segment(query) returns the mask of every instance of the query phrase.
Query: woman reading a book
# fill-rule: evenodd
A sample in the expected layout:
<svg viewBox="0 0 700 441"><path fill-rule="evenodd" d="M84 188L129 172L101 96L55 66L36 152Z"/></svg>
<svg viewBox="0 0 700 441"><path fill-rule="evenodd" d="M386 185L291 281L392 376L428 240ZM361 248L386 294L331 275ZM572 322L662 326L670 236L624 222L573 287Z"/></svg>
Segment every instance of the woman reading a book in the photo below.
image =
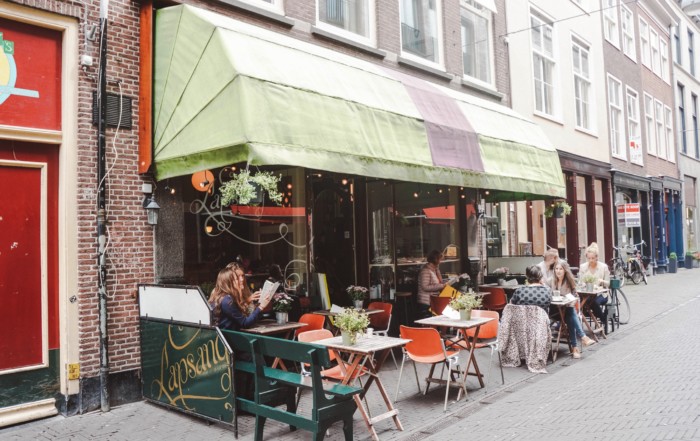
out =
<svg viewBox="0 0 700 441"><path fill-rule="evenodd" d="M261 290L251 294L247 286L243 267L238 262L232 262L219 272L215 287L210 294L209 301L214 310L215 324L222 329L237 330L253 327L261 317L261 313L271 300L272 296L261 297ZM255 302L259 302L256 307Z"/></svg>
<svg viewBox="0 0 700 441"><path fill-rule="evenodd" d="M565 320L569 334L569 341L572 348L572 356L575 360L581 358L581 352L577 344L577 339L580 339L583 346L588 346L596 342L585 335L580 321L574 307L567 307L565 310ZM559 259L554 266L554 277L551 282L550 286L556 295L557 291L562 297L570 294L577 297L576 290L576 283L573 275L567 262Z"/></svg>

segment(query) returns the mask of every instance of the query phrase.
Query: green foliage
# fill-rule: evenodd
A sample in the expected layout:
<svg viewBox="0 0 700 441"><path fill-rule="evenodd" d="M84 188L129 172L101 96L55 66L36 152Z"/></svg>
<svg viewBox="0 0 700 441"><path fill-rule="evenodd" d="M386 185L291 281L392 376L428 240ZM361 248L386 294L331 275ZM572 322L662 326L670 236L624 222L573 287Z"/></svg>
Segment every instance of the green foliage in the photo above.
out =
<svg viewBox="0 0 700 441"><path fill-rule="evenodd" d="M363 300L367 297L368 290L366 287L351 285L346 290L350 297L354 301L358 301Z"/></svg>
<svg viewBox="0 0 700 441"><path fill-rule="evenodd" d="M455 310L471 310L480 307L482 304L482 300L480 297L476 297L472 292L466 292L468 293L463 293L454 298L449 304L450 307Z"/></svg>
<svg viewBox="0 0 700 441"><path fill-rule="evenodd" d="M335 326L342 331L353 333L364 332L369 325L369 318L367 314L353 308L346 308L343 312L334 317Z"/></svg>
<svg viewBox="0 0 700 441"><path fill-rule="evenodd" d="M221 205L225 206L233 204L242 205L246 205L257 196L256 184L261 190L266 191L270 200L278 205L282 203L283 195L278 189L278 187L281 177L274 175L270 172L259 172L253 175L250 174L249 170L243 170L228 181L222 184L220 188L221 198Z"/></svg>
<svg viewBox="0 0 700 441"><path fill-rule="evenodd" d="M595 275L591 274L586 274L581 277L581 281L586 284L594 284L598 282L598 278Z"/></svg>
<svg viewBox="0 0 700 441"><path fill-rule="evenodd" d="M572 207L568 203L564 201L559 201L561 202L554 203L547 206L544 212L545 217L550 218L555 215L553 214L557 208L561 208L564 216L568 215L572 212Z"/></svg>
<svg viewBox="0 0 700 441"><path fill-rule="evenodd" d="M669 259L676 260L677 260L677 254L675 252L671 252L669 255Z"/></svg>

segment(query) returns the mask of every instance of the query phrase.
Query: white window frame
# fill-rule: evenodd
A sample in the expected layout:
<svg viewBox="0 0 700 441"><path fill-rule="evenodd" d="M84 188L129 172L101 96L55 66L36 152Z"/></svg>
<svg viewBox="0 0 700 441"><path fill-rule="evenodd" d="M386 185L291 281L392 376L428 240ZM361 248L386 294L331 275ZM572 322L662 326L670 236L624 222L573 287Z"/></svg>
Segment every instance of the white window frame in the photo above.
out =
<svg viewBox="0 0 700 441"><path fill-rule="evenodd" d="M357 2L364 2L367 13L367 35L365 36L352 31L326 22L321 20L321 2L326 2L329 0L316 0L316 26L325 31L353 41L373 47L376 47L376 19L375 15L376 11L375 0L353 0ZM349 0L339 0L347 4Z"/></svg>
<svg viewBox="0 0 700 441"><path fill-rule="evenodd" d="M445 70L444 63L444 53L443 42L444 44L443 29L442 0L433 0L435 3L435 12L437 47L437 61L432 61L428 59L404 50L403 45L403 30L401 30L401 35L402 39L400 44L401 52L401 56L409 60L443 71ZM404 23L403 15L404 13L404 3L412 3L412 0L399 0L399 13L400 29Z"/></svg>
<svg viewBox="0 0 700 441"><path fill-rule="evenodd" d="M644 94L645 127L645 134L647 138L647 153L656 156L657 154L657 148L655 132L654 107L654 98L645 92Z"/></svg>
<svg viewBox="0 0 700 441"><path fill-rule="evenodd" d="M618 0L603 0L603 26L605 39L618 49L620 46L620 40L617 10L619 5Z"/></svg>
<svg viewBox="0 0 700 441"><path fill-rule="evenodd" d="M689 70L688 70L691 75L695 76L696 65L695 58L694 50L695 44L694 45L695 35L693 31L688 29L687 33L688 41L687 41L689 61Z"/></svg>
<svg viewBox="0 0 700 441"><path fill-rule="evenodd" d="M284 0L241 0L242 2L250 5L256 7L274 12L274 13L284 15Z"/></svg>
<svg viewBox="0 0 700 441"><path fill-rule="evenodd" d="M645 20L640 17L639 20L640 49L642 64L650 69L651 69L651 57L649 37L649 25Z"/></svg>
<svg viewBox="0 0 700 441"><path fill-rule="evenodd" d="M464 51L466 50L464 40L464 35L462 31L461 20L461 11L465 10L487 21L487 33L486 40L488 44L488 80L486 81L477 77L469 75L463 70L463 77L469 81L484 85L495 90L495 74L493 35L493 12L484 7L474 0L460 0L460 28L461 36L460 40L462 47L462 65L464 68Z"/></svg>
<svg viewBox="0 0 700 441"><path fill-rule="evenodd" d="M659 48L659 35L655 30L650 28L650 37L651 59L651 68L654 73L661 77L660 63Z"/></svg>
<svg viewBox="0 0 700 441"><path fill-rule="evenodd" d="M607 76L609 125L610 131L609 135L610 139L611 155L614 157L625 160L627 157L625 145L625 135L623 119L622 96L622 84L620 80L609 74Z"/></svg>
<svg viewBox="0 0 700 441"><path fill-rule="evenodd" d="M630 162L639 165L643 165L644 149L642 143L641 131L639 93L627 85L626 90L627 129L627 138L628 142L627 146L631 148L633 142L638 145L642 154L638 161L635 161L630 153Z"/></svg>
<svg viewBox="0 0 700 441"><path fill-rule="evenodd" d="M556 48L556 35L552 20L547 18L542 14L532 8L530 11L530 20L531 26L530 39L532 55L532 63L533 93L534 113L547 118L557 118L559 114L558 98L558 70ZM551 53L546 53L546 48L538 48L533 38L533 31L538 25L541 30L540 35L544 36L546 32L551 32ZM538 80L543 83L541 100L543 105L547 103L545 91L547 86L551 89L549 102L551 107L548 112L546 108L538 109L537 84ZM545 83L544 79L538 79L535 74L537 64L540 64L543 74L548 66L551 78L549 83ZM533 26L533 19L540 23ZM542 36L542 46L546 38Z"/></svg>
<svg viewBox="0 0 700 441"><path fill-rule="evenodd" d="M634 16L631 10L623 4L620 5L621 11L622 44L622 49L624 54L636 62L636 48L635 39Z"/></svg>
<svg viewBox="0 0 700 441"><path fill-rule="evenodd" d="M655 116L655 126L657 149L657 156L660 158L665 159L666 157L667 146L663 144L666 142L663 109L663 103L656 98L654 104Z"/></svg>
<svg viewBox="0 0 700 441"><path fill-rule="evenodd" d="M593 130L593 108L592 101L591 60L589 46L585 44L576 38L572 38L572 53L573 63L572 67L574 87L575 109L575 124L576 128L589 132ZM582 69L584 61L587 64L586 69ZM583 57L584 52L587 56ZM585 122L583 120L585 114ZM576 67L577 63L579 67Z"/></svg>
<svg viewBox="0 0 700 441"><path fill-rule="evenodd" d="M670 73L668 49L668 45L666 41L660 38L659 41L659 47L661 67L661 77L665 82L670 84Z"/></svg>
<svg viewBox="0 0 700 441"><path fill-rule="evenodd" d="M666 159L671 162L675 163L675 154L673 126L673 122L672 111L670 107L664 104L664 114L665 130L667 150L667 154Z"/></svg>

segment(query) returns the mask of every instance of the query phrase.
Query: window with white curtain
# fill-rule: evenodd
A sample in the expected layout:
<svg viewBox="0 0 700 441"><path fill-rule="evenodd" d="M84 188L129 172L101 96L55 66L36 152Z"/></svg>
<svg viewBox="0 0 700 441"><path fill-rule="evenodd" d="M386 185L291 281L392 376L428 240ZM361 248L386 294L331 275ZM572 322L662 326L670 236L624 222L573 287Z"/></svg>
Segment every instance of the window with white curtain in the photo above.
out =
<svg viewBox="0 0 700 441"><path fill-rule="evenodd" d="M633 13L628 7L623 4L621 7L621 16L622 38L622 48L624 53L633 60L636 60L636 50L635 39L634 20Z"/></svg>
<svg viewBox="0 0 700 441"><path fill-rule="evenodd" d="M265 9L271 10L278 13L284 13L284 9L283 0L241 0L245 3L256 6L261 7Z"/></svg>
<svg viewBox="0 0 700 441"><path fill-rule="evenodd" d="M650 37L651 59L651 70L659 76L661 76L660 64L659 47L659 37L657 33L654 29L650 29Z"/></svg>
<svg viewBox="0 0 700 441"><path fill-rule="evenodd" d="M668 45L665 40L659 39L659 48L661 63L661 76L664 81L669 82L670 80L670 69L669 64Z"/></svg>
<svg viewBox="0 0 700 441"><path fill-rule="evenodd" d="M402 43L402 54L422 60L437 64L442 64L441 48L442 42L441 21L441 0L400 0L401 37Z"/></svg>
<svg viewBox="0 0 700 441"><path fill-rule="evenodd" d="M689 70L691 75L695 76L695 69L694 46L694 33L688 29L688 39L687 46L688 44L689 66Z"/></svg>
<svg viewBox="0 0 700 441"><path fill-rule="evenodd" d="M655 111L656 131L657 153L658 157L665 158L666 156L667 147L665 143L666 142L666 138L664 122L664 117L663 104L659 100L655 100Z"/></svg>
<svg viewBox="0 0 700 441"><path fill-rule="evenodd" d="M643 149L641 143L640 120L639 101L637 92L628 87L626 90L626 106L627 112L628 144L630 147L630 162L640 165L643 165Z"/></svg>
<svg viewBox="0 0 700 441"><path fill-rule="evenodd" d="M555 85L555 71L556 65L554 55L554 30L552 24L547 22L544 18L534 13L531 13L531 37L534 75L535 105L535 110L542 113L553 116L555 113L554 105Z"/></svg>
<svg viewBox="0 0 700 441"><path fill-rule="evenodd" d="M685 103L685 88L683 84L679 83L678 82L676 90L677 96L676 96L678 123L679 136L680 148L681 153L687 154L686 129L685 131L686 125L685 118L686 120Z"/></svg>
<svg viewBox="0 0 700 441"><path fill-rule="evenodd" d="M493 85L492 64L493 57L492 46L492 12L473 0L461 0L461 37L463 68L465 76L490 85Z"/></svg>
<svg viewBox="0 0 700 441"><path fill-rule="evenodd" d="M317 0L318 23L319 27L346 37L368 43L373 45L374 35L374 11L375 9L373 0Z"/></svg>
<svg viewBox="0 0 700 441"><path fill-rule="evenodd" d="M649 154L656 155L657 151L656 136L655 138L654 129L655 125L654 120L654 102L653 98L649 95L645 93L644 96L645 124L645 131L647 146L647 151Z"/></svg>
<svg viewBox="0 0 700 441"><path fill-rule="evenodd" d="M642 64L651 69L651 56L649 38L649 27L646 21L645 21L640 17L639 22L640 44Z"/></svg>
<svg viewBox="0 0 700 441"><path fill-rule="evenodd" d="M675 152L673 132L672 117L672 109L668 106L664 106L665 137L665 141L667 148L667 153L666 157L670 162L675 162Z"/></svg>
<svg viewBox="0 0 700 441"><path fill-rule="evenodd" d="M576 118L576 126L587 130L591 130L591 113L590 108L591 86L589 52L588 47L574 39L572 44L573 69L575 92Z"/></svg>
<svg viewBox="0 0 700 441"><path fill-rule="evenodd" d="M603 18L604 24L603 26L605 39L615 46L619 48L619 36L618 23L617 8L618 0L603 0Z"/></svg>
<svg viewBox="0 0 700 441"><path fill-rule="evenodd" d="M626 159L626 150L624 147L624 132L622 120L622 87L621 82L608 74L608 110L610 121L610 142L612 155L622 159Z"/></svg>

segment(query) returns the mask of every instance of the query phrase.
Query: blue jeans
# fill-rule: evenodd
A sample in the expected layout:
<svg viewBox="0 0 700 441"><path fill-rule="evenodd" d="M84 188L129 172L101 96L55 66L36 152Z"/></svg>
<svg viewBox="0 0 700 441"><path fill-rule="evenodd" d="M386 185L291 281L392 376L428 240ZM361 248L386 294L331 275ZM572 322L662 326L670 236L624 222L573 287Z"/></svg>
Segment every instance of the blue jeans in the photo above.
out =
<svg viewBox="0 0 700 441"><path fill-rule="evenodd" d="M585 334L582 327L581 322L578 317L576 313L575 308L571 307L567 307L565 313L565 319L567 327L568 327L570 343L572 347L577 347L577 338L582 338Z"/></svg>

